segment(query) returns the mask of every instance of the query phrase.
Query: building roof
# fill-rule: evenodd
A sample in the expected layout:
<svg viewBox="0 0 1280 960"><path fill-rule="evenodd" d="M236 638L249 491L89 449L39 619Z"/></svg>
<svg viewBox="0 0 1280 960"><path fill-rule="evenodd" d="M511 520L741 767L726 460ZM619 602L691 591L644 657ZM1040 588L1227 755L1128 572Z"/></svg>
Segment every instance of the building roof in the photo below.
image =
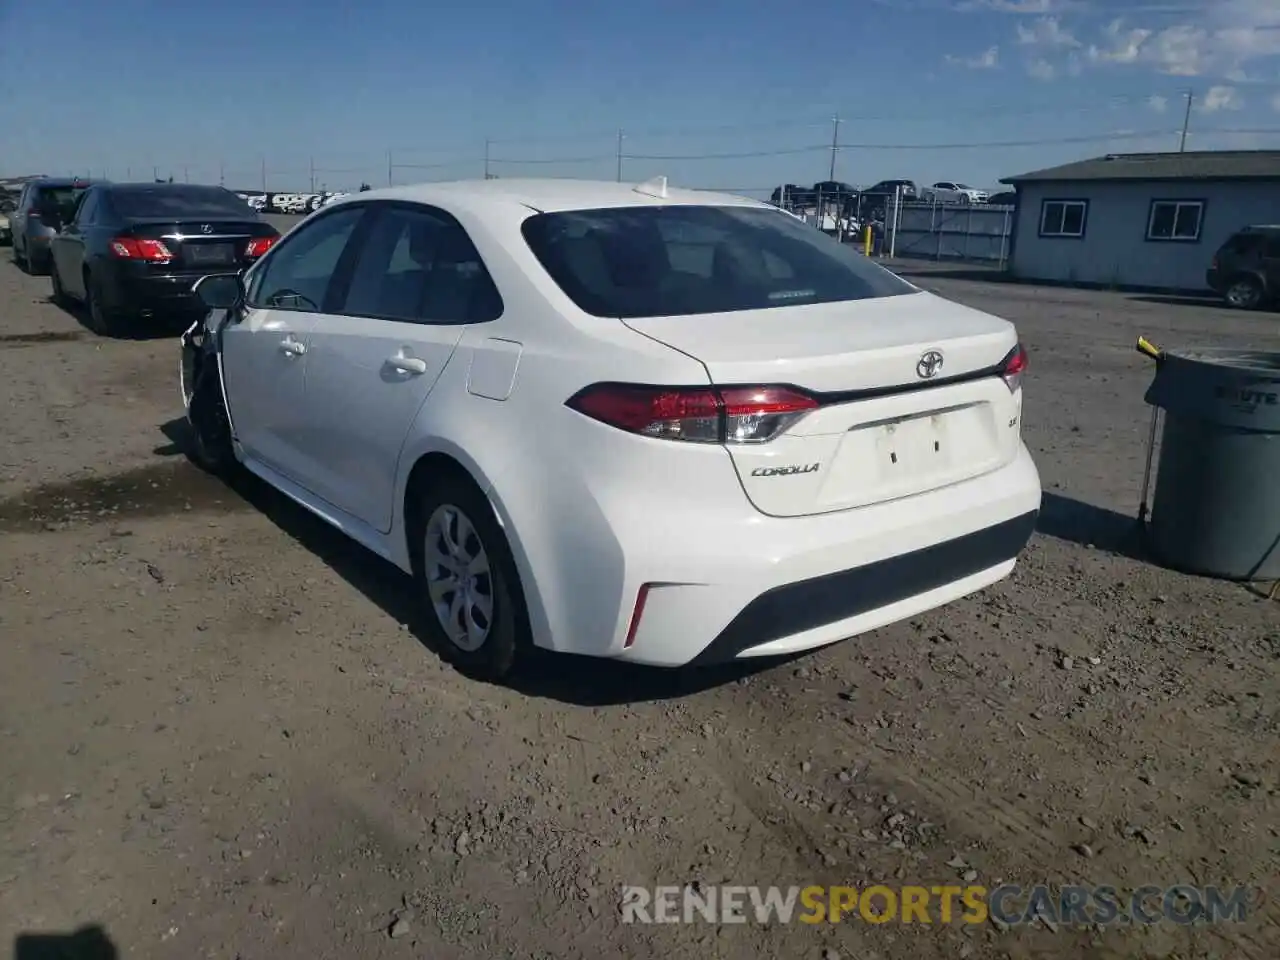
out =
<svg viewBox="0 0 1280 960"><path fill-rule="evenodd" d="M1005 178L1000 182L1008 184L1075 181L1160 181L1185 180L1280 180L1280 150L1249 150L1245 151L1199 151L1152 153L1111 154Z"/></svg>

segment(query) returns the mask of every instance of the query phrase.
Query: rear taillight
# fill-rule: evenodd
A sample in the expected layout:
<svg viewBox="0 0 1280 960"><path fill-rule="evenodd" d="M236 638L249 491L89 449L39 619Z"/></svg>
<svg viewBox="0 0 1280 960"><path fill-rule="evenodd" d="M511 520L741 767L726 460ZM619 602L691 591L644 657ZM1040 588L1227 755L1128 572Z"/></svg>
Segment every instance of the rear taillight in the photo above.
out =
<svg viewBox="0 0 1280 960"><path fill-rule="evenodd" d="M589 417L623 430L648 437L706 443L762 443L782 432L820 404L816 399L791 387L773 385L688 388L611 383L594 385L579 392L566 402L569 407Z"/></svg>
<svg viewBox="0 0 1280 960"><path fill-rule="evenodd" d="M250 258L262 257L278 240L278 236L271 237L261 237L251 239L246 246L244 256Z"/></svg>
<svg viewBox="0 0 1280 960"><path fill-rule="evenodd" d="M112 257L150 262L167 262L173 259L173 255L163 242L153 239L142 239L127 237L116 237L108 244Z"/></svg>
<svg viewBox="0 0 1280 960"><path fill-rule="evenodd" d="M1005 358L1001 366L1001 375L1011 392L1017 391L1021 386L1022 376L1027 366L1028 360L1026 352L1022 345L1018 344Z"/></svg>
<svg viewBox="0 0 1280 960"><path fill-rule="evenodd" d="M27 217L30 220L40 220L43 216L37 211L33 210L28 212Z"/></svg>

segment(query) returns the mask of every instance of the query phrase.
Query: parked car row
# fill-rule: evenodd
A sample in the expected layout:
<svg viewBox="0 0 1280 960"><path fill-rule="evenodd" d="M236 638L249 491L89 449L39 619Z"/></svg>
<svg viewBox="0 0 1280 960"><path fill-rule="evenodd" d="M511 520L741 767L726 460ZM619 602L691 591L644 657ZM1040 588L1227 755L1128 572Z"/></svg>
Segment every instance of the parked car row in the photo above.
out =
<svg viewBox="0 0 1280 960"><path fill-rule="evenodd" d="M895 198L904 203L922 202L952 205L966 205L998 202L1011 205L1014 201L1012 194L993 194L956 181L939 181L928 187L918 187L914 180L889 178L864 189L839 181L821 181L810 187L786 184L774 189L770 201L776 206L795 211L810 211L822 207L828 211L833 204L840 210L838 215L862 222L882 220Z"/></svg>
<svg viewBox="0 0 1280 960"><path fill-rule="evenodd" d="M195 281L208 273L246 268L267 252L279 238L279 231L235 194L221 187L170 183L117 183L43 178L26 184L12 217L13 262L34 275L50 275L53 300L63 306L83 305L88 327L101 334L124 334L145 321L160 321L177 314L203 312L203 305L191 290Z"/></svg>

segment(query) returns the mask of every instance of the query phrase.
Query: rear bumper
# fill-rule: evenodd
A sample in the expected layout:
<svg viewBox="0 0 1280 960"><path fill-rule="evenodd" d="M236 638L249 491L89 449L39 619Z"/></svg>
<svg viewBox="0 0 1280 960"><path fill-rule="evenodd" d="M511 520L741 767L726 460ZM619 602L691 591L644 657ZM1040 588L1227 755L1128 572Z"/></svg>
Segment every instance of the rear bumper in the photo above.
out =
<svg viewBox="0 0 1280 960"><path fill-rule="evenodd" d="M136 268L141 265L121 264L112 273L107 293L113 308L144 313L202 313L205 309L199 298L192 291L192 286L204 273L144 273Z"/></svg>
<svg viewBox="0 0 1280 960"><path fill-rule="evenodd" d="M952 602L1006 577L1032 534L1041 500L1040 478L1028 451L1021 444L1016 459L994 472L927 493L867 507L811 517L785 519L764 517L745 504L739 517L724 503L715 511L693 503L688 510L668 500L651 508L642 503L612 516L611 531L618 553L593 551L590 565L574 572L573 583L591 583L596 597L615 596L620 604L611 638L587 635L564 622L556 648L660 666L704 665L751 657L783 655L820 647L874 630ZM626 639L643 586L648 585L631 644Z"/></svg>
<svg viewBox="0 0 1280 960"><path fill-rule="evenodd" d="M1034 530L1038 513L1033 511L932 546L849 569L777 587L756 597L694 659L690 665L708 665L728 662L742 657L792 652L842 639L850 629L856 634L956 599L1007 576Z"/></svg>

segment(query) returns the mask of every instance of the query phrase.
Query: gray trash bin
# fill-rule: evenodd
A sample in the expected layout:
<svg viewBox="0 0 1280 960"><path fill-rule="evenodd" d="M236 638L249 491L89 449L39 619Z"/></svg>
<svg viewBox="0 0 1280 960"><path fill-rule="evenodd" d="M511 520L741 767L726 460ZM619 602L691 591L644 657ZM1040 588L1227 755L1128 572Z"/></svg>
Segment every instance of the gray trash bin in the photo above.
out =
<svg viewBox="0 0 1280 960"><path fill-rule="evenodd" d="M1240 581L1280 579L1280 354L1232 350L1205 350L1194 352L1165 352L1144 400L1165 411L1150 529L1152 549L1161 563L1182 571Z"/></svg>

